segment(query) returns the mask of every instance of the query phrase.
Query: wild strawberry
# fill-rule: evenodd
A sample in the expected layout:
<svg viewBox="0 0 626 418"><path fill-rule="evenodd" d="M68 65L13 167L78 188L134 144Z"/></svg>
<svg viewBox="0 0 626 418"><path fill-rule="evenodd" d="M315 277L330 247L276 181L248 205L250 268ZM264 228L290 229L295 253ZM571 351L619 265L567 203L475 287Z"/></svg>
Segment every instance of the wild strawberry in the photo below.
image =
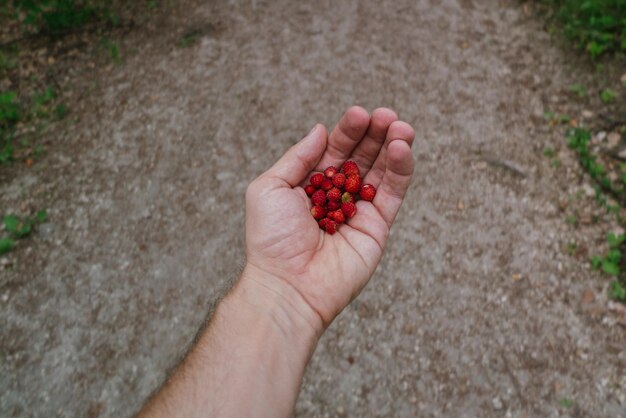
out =
<svg viewBox="0 0 626 418"><path fill-rule="evenodd" d="M354 196L349 192L344 192L342 195L341 199L342 203L348 203L346 202L354 203L355 201Z"/></svg>
<svg viewBox="0 0 626 418"><path fill-rule="evenodd" d="M312 176L311 175L310 183L317 188L319 188L322 184L325 178L323 174L321 173L317 173Z"/></svg>
<svg viewBox="0 0 626 418"><path fill-rule="evenodd" d="M340 200L341 196L341 192L338 188L334 187L327 191L327 193L326 196L329 201L336 201Z"/></svg>
<svg viewBox="0 0 626 418"><path fill-rule="evenodd" d="M312 196L313 194L317 189L316 187L310 184L306 186L305 186L304 190L308 196Z"/></svg>
<svg viewBox="0 0 626 418"><path fill-rule="evenodd" d="M360 194L361 198L366 201L373 201L374 198L376 194L376 189L373 185L369 184L366 184L361 187Z"/></svg>
<svg viewBox="0 0 626 418"><path fill-rule="evenodd" d="M311 200L314 206L323 206L326 202L326 193L322 190L318 190L311 195Z"/></svg>
<svg viewBox="0 0 626 418"><path fill-rule="evenodd" d="M352 175L360 175L358 165L353 161L350 160L345 162L344 163L341 168L341 172L347 177L349 177Z"/></svg>
<svg viewBox="0 0 626 418"><path fill-rule="evenodd" d="M329 179L324 179L322 183L321 188L322 190L326 191L330 190L333 186L332 181Z"/></svg>
<svg viewBox="0 0 626 418"><path fill-rule="evenodd" d="M324 207L320 206L313 206L311 209L311 213L316 220L318 220L324 218L326 214L326 210Z"/></svg>
<svg viewBox="0 0 626 418"><path fill-rule="evenodd" d="M327 203L326 208L327 206L328 211L333 211L341 208L341 203L340 201L332 200L328 202Z"/></svg>
<svg viewBox="0 0 626 418"><path fill-rule="evenodd" d="M361 187L361 182L360 177L356 176L352 175L354 176L349 176L346 180L344 184L344 187L345 191L352 193L357 193L360 191Z"/></svg>
<svg viewBox="0 0 626 418"><path fill-rule="evenodd" d="M330 219L328 218L324 218L320 220L319 220L318 224L321 229L325 229L325 226L328 221L330 221Z"/></svg>
<svg viewBox="0 0 626 418"><path fill-rule="evenodd" d="M342 188L344 184L346 178L344 174L340 173L336 173L332 178L333 185L338 188Z"/></svg>
<svg viewBox="0 0 626 418"><path fill-rule="evenodd" d="M355 204L350 202L345 202L347 203L342 203L341 209L346 218L347 219L352 218L356 213L357 209Z"/></svg>
<svg viewBox="0 0 626 418"><path fill-rule="evenodd" d="M337 230L337 223L334 221L329 219L325 224L324 226L324 230L331 235L333 235Z"/></svg>
<svg viewBox="0 0 626 418"><path fill-rule="evenodd" d="M331 179L335 176L334 175L338 173L338 169L336 167L332 166L331 166L327 168L326 169L324 172L325 176L330 179Z"/></svg>
<svg viewBox="0 0 626 418"><path fill-rule="evenodd" d="M328 217L333 220L338 224L341 224L345 222L345 216L342 210L336 210L328 213Z"/></svg>

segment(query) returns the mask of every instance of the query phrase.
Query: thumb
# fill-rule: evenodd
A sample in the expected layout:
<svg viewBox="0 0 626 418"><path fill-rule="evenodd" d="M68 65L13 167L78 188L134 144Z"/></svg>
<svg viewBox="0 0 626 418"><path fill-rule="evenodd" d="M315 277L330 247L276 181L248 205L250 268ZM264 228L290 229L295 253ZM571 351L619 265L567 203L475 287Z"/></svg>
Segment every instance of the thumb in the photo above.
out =
<svg viewBox="0 0 626 418"><path fill-rule="evenodd" d="M319 162L326 148L327 142L327 132L325 127L320 124L316 124L306 137L290 148L280 160L265 173L265 175L279 178L285 181L292 187L294 187L302 182Z"/></svg>

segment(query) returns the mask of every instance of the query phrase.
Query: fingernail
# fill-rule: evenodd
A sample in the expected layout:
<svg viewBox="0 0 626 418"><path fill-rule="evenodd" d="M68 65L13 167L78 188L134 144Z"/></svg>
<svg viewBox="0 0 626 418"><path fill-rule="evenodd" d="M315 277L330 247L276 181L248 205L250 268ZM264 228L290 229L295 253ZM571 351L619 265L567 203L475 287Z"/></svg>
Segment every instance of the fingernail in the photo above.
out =
<svg viewBox="0 0 626 418"><path fill-rule="evenodd" d="M318 128L318 124L316 124L307 135L307 137L312 135Z"/></svg>

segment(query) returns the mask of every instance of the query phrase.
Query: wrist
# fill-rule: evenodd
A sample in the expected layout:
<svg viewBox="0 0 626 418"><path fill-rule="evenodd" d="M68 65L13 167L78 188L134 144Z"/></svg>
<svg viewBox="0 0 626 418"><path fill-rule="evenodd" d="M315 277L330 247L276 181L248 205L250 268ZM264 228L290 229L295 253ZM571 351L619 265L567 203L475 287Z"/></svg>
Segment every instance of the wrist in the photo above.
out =
<svg viewBox="0 0 626 418"><path fill-rule="evenodd" d="M225 359L220 363L228 363L228 373L217 377L225 386L220 397L221 402L235 407L240 413L222 413L227 416L250 416L254 410L256 416L291 416L297 397L303 374L323 329L321 318L311 309L291 285L282 282L249 264L233 289L219 305L208 329L198 345L203 358L215 357L215 352L222 352ZM251 374L252 369L260 372Z"/></svg>
<svg viewBox="0 0 626 418"><path fill-rule="evenodd" d="M306 303L291 285L252 266L247 266L240 280L218 306L209 324L177 373L172 378L164 396L165 402L151 402L146 417L161 410L164 416L197 416L200 412L207 416L233 416L286 417L291 416L297 397L303 374L323 329L321 318Z"/></svg>
<svg viewBox="0 0 626 418"><path fill-rule="evenodd" d="M255 313L259 318L268 320L290 339L312 340L316 343L324 329L323 321L318 313L313 310L301 294L289 283L284 279L275 276L251 264L247 264L240 279L231 293L236 298Z"/></svg>

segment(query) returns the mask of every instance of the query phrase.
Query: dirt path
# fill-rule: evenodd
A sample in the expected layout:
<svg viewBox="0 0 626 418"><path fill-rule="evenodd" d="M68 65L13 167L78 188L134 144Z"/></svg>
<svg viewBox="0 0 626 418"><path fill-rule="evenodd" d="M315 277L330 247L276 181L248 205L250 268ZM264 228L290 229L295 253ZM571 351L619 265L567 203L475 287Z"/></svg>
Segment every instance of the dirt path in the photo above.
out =
<svg viewBox="0 0 626 418"><path fill-rule="evenodd" d="M297 408L297 416L583 416L606 417L626 416L626 334L602 315L604 302L599 301L595 319L579 301L586 287L601 295L603 282L562 250L570 238L585 239L566 225L556 203L567 189L540 153L543 147L563 140L540 128L546 101L558 101L567 80L566 60L537 22L524 14L522 8L497 1L445 0L438 1L326 2L316 6L300 2L251 0L243 6L220 0L208 5L188 4L150 35L133 33L122 48L130 52L122 65L75 82L74 89L89 92L71 107L81 120L63 130L47 159L0 188L0 204L16 211L27 194L46 195L52 225L28 247L10 256L14 267L1 272L2 364L0 371L0 416L128 416L142 403L191 340L208 307L237 274L243 263L243 193L248 182L319 121L331 126L348 105L390 106L417 128L415 181L392 234L385 258L370 286L337 320L323 338L307 372ZM189 28L202 28L206 35L195 47L178 48L179 37ZM564 155L564 166L575 167Z"/></svg>

